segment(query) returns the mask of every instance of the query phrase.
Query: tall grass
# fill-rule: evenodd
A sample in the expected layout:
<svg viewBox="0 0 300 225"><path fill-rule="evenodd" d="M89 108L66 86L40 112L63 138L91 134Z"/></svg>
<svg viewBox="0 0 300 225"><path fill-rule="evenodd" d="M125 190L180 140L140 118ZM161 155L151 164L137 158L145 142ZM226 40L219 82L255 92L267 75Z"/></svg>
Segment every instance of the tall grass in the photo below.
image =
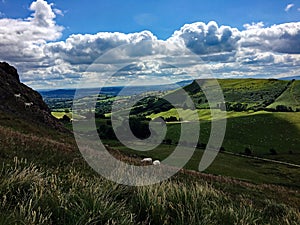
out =
<svg viewBox="0 0 300 225"><path fill-rule="evenodd" d="M141 187L137 188L136 192L133 196L133 201L136 202L136 209L141 220L146 220L152 224L176 224L180 225L189 224L300 224L300 215L298 210L289 208L282 204L278 204L269 201L265 202L264 206L257 208L251 200L242 198L238 201L232 199L224 193L219 191L208 185L201 185L197 183L191 184L186 184L170 182L166 182L159 185L155 185L150 187Z"/></svg>
<svg viewBox="0 0 300 225"><path fill-rule="evenodd" d="M191 181L187 183L178 180L166 181L160 184L143 187L131 187L114 184L95 175L86 176L72 166L55 170L46 170L24 160L15 158L14 163L3 165L0 176L0 224L30 224L34 225L39 224L125 224L213 224L300 224L300 216L299 209L294 208L267 200L263 204L258 206L255 202L248 198L241 196L234 198L224 192L217 189L205 182Z"/></svg>
<svg viewBox="0 0 300 225"><path fill-rule="evenodd" d="M12 166L4 166L1 172L0 183L0 208L1 212L0 217L0 224L79 224L133 224L134 217L125 204L125 200L117 200L122 190L117 190L117 186L107 182L99 178L88 178L82 177L79 173L72 169L62 174L53 174L43 171L32 164L27 165L26 161L15 159L15 164Z"/></svg>

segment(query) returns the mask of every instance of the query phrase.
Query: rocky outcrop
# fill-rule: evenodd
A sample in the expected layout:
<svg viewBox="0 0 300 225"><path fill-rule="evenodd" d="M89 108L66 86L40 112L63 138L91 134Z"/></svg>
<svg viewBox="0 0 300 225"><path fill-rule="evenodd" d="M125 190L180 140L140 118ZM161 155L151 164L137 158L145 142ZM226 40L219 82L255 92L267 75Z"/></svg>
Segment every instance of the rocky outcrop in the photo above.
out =
<svg viewBox="0 0 300 225"><path fill-rule="evenodd" d="M36 91L32 89L24 84L20 82L19 76L17 70L12 66L5 62L0 62L0 111L16 116L25 120L29 122L35 123L39 125L44 125L61 131L65 130L62 124L55 118L51 114L50 110L43 100L41 95Z"/></svg>

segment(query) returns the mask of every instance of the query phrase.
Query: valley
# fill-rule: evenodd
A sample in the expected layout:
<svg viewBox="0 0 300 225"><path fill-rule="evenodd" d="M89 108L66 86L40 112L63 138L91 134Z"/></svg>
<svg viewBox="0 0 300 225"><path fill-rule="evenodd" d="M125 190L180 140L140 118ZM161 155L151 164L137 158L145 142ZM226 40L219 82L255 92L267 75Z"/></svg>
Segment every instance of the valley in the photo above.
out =
<svg viewBox="0 0 300 225"><path fill-rule="evenodd" d="M23 101L39 102L40 96L12 80L5 81L2 86L9 97L9 101L2 101L0 112L0 160L1 164L0 181L0 224L16 224L18 220L25 224L143 224L147 223L160 224L164 221L169 224L195 224L206 223L245 224L264 223L281 224L286 223L297 224L300 220L298 207L300 203L299 188L299 136L300 116L298 112L296 83L280 82L275 85L273 81L250 81L255 82L271 82L270 88L279 87L274 92L274 96L264 97L257 102L251 99L260 94L245 93L244 102L240 102L231 94L231 105L240 105L226 112L227 126L225 138L219 153L211 166L203 172L198 172L198 166L203 154L210 134L212 118L203 95L195 92L196 109L192 110L185 108L170 108L169 104L161 99L165 96L174 94L177 90L151 91L147 94L136 94L125 96L117 96L111 93L102 93L97 96L96 110L92 110L85 101L96 97L88 95L76 100L87 109L77 113L72 108L72 95L62 92L51 96L43 95L44 99L48 106L35 104L30 109L23 106ZM199 140L193 155L184 168L172 177L158 184L142 187L133 187L117 184L102 177L90 167L79 152L72 133L72 120L86 120L94 115L98 134L110 153L116 158L126 163L141 166L141 158L150 157L162 161L172 153L178 143L182 123L193 123L200 122ZM143 139L148 137L150 120L155 122L158 118L164 119L167 131L164 141L153 150L145 152L135 151L121 144L114 135L111 120L112 112L121 115L129 111L131 129L136 136ZM286 104L281 108L265 105L264 98L272 98L279 96L271 104ZM131 109L123 104L129 99L142 99ZM82 134L89 134L91 127L80 127ZM118 106L119 111L111 112L114 101ZM15 83L15 89L11 90L5 83ZM183 87L191 93L193 83ZM15 99L14 92L20 93L21 99ZM248 104L241 111L239 106ZM282 108L290 111L277 112ZM198 119L191 116L196 112ZM238 85L241 92L245 89ZM290 101L291 95L296 101ZM225 110L217 107L213 110ZM191 129L191 135L195 135Z"/></svg>

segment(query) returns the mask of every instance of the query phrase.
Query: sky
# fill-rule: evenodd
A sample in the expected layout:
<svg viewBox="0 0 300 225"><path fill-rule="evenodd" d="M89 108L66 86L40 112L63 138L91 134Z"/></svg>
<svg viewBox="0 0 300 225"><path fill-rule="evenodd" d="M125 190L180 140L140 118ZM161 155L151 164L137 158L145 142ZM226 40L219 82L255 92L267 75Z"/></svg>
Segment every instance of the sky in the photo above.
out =
<svg viewBox="0 0 300 225"><path fill-rule="evenodd" d="M18 69L22 82L36 89L68 88L82 86L97 86L100 80L107 80L106 84L115 85L127 84L131 82L138 84L152 84L169 83L191 78L199 78L208 74L218 78L276 78L300 75L300 0L233 0L229 1L215 0L206 1L192 0L163 0L159 1L117 0L104 1L100 0L75 1L55 0L49 1L41 0L0 0L0 61L7 61Z"/></svg>

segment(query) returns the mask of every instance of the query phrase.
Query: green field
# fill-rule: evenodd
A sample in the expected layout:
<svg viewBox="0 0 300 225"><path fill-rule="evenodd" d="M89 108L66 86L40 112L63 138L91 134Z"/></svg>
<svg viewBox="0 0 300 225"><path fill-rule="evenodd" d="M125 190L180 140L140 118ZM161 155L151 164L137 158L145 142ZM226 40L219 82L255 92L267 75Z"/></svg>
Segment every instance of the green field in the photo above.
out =
<svg viewBox="0 0 300 225"><path fill-rule="evenodd" d="M261 111L259 112L229 112L227 115L227 128L225 138L222 145L226 152L244 154L246 146L251 149L254 156L286 162L300 164L300 138L300 113L266 112ZM212 174L220 175L237 178L251 182L260 183L277 184L299 188L299 168L291 167L274 163L265 162L260 160L245 158L224 153L220 153L214 162L205 172ZM106 144L128 155L135 157L152 157L162 160L171 154L177 143L180 132L181 122L171 122L166 124L168 129L165 139L172 139L171 145L160 145L157 149L146 152L138 152L124 147L118 142L114 140L104 140ZM204 115L200 121L200 136L199 143L207 144L210 133L210 128L211 124L209 110L198 110L200 115ZM197 149L193 157L186 166L187 169L198 170L198 165L202 156L203 149ZM109 119L96 119L96 126L102 129L107 125ZM174 109L167 112L158 114L153 116L168 116L176 115ZM90 127L82 127L81 132L90 132ZM182 110L186 115L187 121L191 112L188 110ZM277 155L271 154L270 149L275 149ZM191 129L189 136L196 135Z"/></svg>
<svg viewBox="0 0 300 225"><path fill-rule="evenodd" d="M261 184L268 184L281 185L296 188L296 189L300 188L300 184L299 180L300 172L299 168L274 163L270 163L255 159L241 157L223 153L219 153L212 165L204 172L206 173L237 178L241 180ZM137 157L141 158L148 157L155 159L163 160L169 156L174 150L175 146L171 145L161 145L155 149L147 152L139 152L129 149L126 147L115 141L104 140L106 141L104 142L113 148L133 157ZM198 171L198 167L203 154L204 150L200 149L196 149L193 156L185 166L186 169Z"/></svg>
<svg viewBox="0 0 300 225"><path fill-rule="evenodd" d="M300 164L300 116L300 112L270 112L261 111L257 112L227 112L227 122L226 133L223 145L226 151L238 153L243 153L246 147L250 148L253 152L253 154L257 156L286 161ZM198 110L198 113L201 124L200 143L207 143L210 134L211 118L209 110ZM166 138L172 139L174 144L175 143L180 133L180 122L175 123L168 123L169 131ZM153 119L160 116L166 118L172 116L179 117L175 109L168 110L170 111L152 114L149 117ZM185 120L190 120L191 110L181 110ZM277 155L270 155L270 149L276 150Z"/></svg>
<svg viewBox="0 0 300 225"><path fill-rule="evenodd" d="M62 117L65 115L66 115L70 118L72 119L73 118L73 114L70 112L68 113L55 111L51 113L52 115L58 119L64 118Z"/></svg>

